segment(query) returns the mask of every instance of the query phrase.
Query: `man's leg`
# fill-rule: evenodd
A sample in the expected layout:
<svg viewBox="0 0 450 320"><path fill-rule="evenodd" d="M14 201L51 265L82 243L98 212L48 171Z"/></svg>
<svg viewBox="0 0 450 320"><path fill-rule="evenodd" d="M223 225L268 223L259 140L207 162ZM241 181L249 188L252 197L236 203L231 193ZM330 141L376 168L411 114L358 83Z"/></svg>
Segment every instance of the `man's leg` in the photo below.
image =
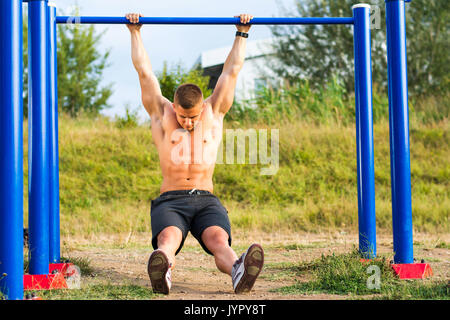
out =
<svg viewBox="0 0 450 320"><path fill-rule="evenodd" d="M233 249L229 246L228 239L229 237L227 233L223 228L216 226L211 226L204 230L201 236L203 242L208 249L214 256L216 265L220 271L227 274L231 276L233 264L239 259Z"/></svg>
<svg viewBox="0 0 450 320"><path fill-rule="evenodd" d="M182 231L177 227L171 226L163 229L158 235L156 239L158 249L154 251L150 256L148 264L148 272L153 290L158 293L169 294L172 282L171 279L171 271L175 264L175 255L182 242Z"/></svg>
<svg viewBox="0 0 450 320"><path fill-rule="evenodd" d="M216 264L219 270L231 276L235 293L240 293L249 292L252 288L257 278L263 267L264 261L264 253L262 247L258 244L252 244L246 252L238 259L236 254L229 245L228 240L228 235L226 231L220 227L216 226L212 226L207 228L206 228L202 234L202 241L209 251L214 254Z"/></svg>
<svg viewBox="0 0 450 320"><path fill-rule="evenodd" d="M162 250L166 254L168 258L170 263L172 264L172 269L175 265L175 255L182 241L182 231L177 227L173 226L169 226L162 230L157 237L157 243L158 249Z"/></svg>

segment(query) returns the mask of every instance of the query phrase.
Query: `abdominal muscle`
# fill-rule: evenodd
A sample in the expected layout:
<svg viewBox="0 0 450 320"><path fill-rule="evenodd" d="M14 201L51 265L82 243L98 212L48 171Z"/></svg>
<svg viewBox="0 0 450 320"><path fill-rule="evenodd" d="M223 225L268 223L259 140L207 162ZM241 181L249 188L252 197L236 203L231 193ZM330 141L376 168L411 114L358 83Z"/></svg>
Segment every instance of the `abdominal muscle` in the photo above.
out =
<svg viewBox="0 0 450 320"><path fill-rule="evenodd" d="M161 193L176 190L206 190L213 193L213 184L212 179L216 161L218 148L222 138L222 123L221 119L215 119L210 109L206 107L201 120L194 130L189 132L181 128L175 118L169 115L170 121L163 121L166 130L161 138L161 143L157 143L163 180L160 190Z"/></svg>
<svg viewBox="0 0 450 320"><path fill-rule="evenodd" d="M162 185L160 189L160 193L175 190L191 190L195 188L199 190L206 190L213 193L213 184L212 179L214 167L210 168L211 166L200 168L193 169L192 166L188 165L187 168L174 167L168 166L164 169L162 169L163 173L163 181Z"/></svg>

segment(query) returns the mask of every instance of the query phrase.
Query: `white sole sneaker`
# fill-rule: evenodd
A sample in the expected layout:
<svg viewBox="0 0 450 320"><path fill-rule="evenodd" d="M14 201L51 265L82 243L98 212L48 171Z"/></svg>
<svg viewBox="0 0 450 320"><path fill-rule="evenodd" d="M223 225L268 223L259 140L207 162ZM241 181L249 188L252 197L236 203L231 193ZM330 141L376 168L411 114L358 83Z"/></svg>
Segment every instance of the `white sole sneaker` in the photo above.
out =
<svg viewBox="0 0 450 320"><path fill-rule="evenodd" d="M169 294L171 286L171 271L169 261L165 253L161 250L155 250L150 256L148 263L148 272L152 287L155 293Z"/></svg>
<svg viewBox="0 0 450 320"><path fill-rule="evenodd" d="M264 264L264 252L262 248L259 244L252 244L248 249L240 258L233 267L232 276L232 280L235 293L239 294L249 292L253 288L254 284L262 269Z"/></svg>

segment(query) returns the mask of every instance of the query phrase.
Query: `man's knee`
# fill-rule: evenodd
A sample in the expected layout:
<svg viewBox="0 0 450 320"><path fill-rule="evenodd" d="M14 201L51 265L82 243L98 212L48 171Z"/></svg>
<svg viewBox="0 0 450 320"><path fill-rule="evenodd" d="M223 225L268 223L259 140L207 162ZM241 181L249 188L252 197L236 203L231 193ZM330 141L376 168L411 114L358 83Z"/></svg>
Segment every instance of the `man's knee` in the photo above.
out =
<svg viewBox="0 0 450 320"><path fill-rule="evenodd" d="M229 245L229 236L227 232L222 228L217 226L212 226L204 230L201 237L203 242L207 247L208 249L214 253L215 250L224 247L228 247Z"/></svg>
<svg viewBox="0 0 450 320"><path fill-rule="evenodd" d="M177 227L173 226L169 226L162 230L157 236L158 246L170 244L174 245L174 244L178 245L181 243L182 239L182 231Z"/></svg>

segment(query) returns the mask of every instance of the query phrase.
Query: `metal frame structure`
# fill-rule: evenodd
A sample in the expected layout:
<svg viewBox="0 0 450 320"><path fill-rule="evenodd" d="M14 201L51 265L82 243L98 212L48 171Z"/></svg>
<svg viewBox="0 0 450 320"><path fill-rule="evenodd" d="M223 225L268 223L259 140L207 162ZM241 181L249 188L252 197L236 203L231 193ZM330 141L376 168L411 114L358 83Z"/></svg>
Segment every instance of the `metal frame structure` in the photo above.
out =
<svg viewBox="0 0 450 320"><path fill-rule="evenodd" d="M29 272L31 276L39 276L48 280L49 270L54 270L60 259L59 214L58 130L56 38L56 25L76 23L97 24L127 24L128 20L123 17L57 17L55 5L49 4L47 0L23 0L28 3L29 21L29 187ZM0 290L7 299L22 299L27 285L23 271L23 137L22 114L23 67L22 52L22 0L4 0L0 4L0 31L1 37L0 66L0 106L2 114L0 123ZM355 86L356 109L357 167L359 249L364 258L376 258L376 234L372 94L370 4L359 4L352 7L353 17L326 18L254 18L251 25L304 24L345 24L354 26ZM405 18L405 0L386 0L386 6L389 90L392 197L394 236L394 262L398 265L413 264L411 196L410 170ZM200 24L204 25L239 24L239 18L148 17L139 19L142 24Z"/></svg>

